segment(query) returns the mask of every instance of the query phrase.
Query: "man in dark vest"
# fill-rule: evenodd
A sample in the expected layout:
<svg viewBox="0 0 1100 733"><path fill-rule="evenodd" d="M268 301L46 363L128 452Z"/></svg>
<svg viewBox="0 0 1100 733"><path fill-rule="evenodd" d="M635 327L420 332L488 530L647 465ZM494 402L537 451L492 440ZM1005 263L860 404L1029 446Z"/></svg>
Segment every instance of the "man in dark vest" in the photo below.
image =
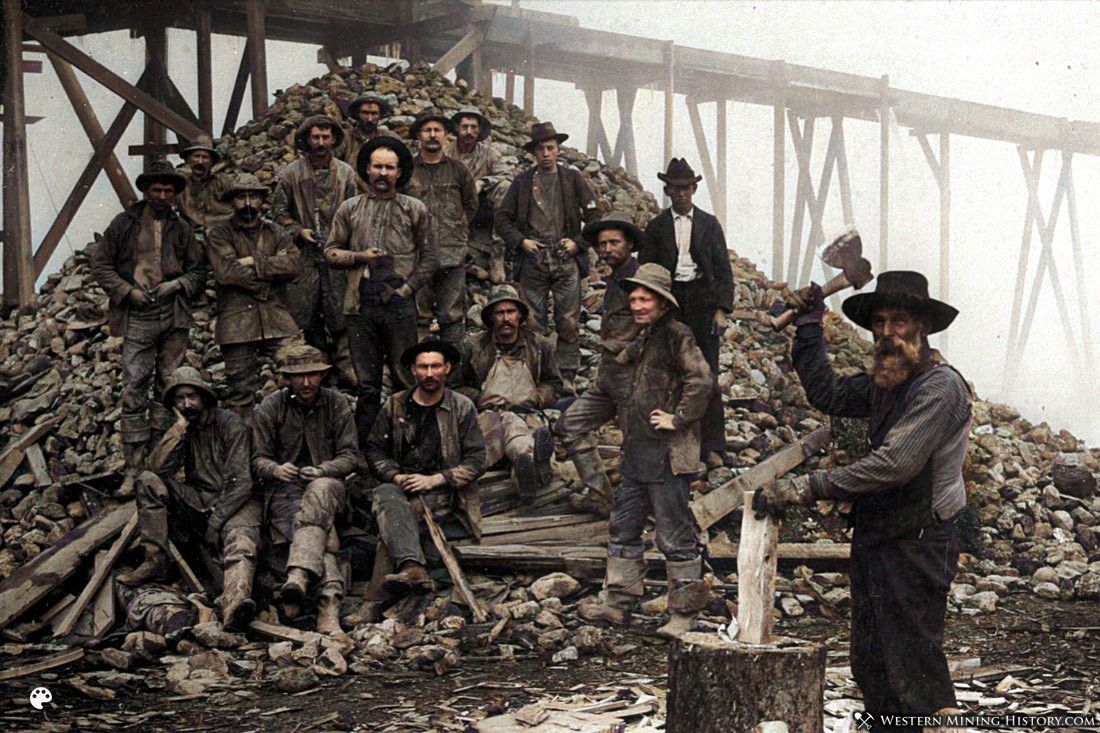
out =
<svg viewBox="0 0 1100 733"><path fill-rule="evenodd" d="M815 499L852 500L853 533L850 567L852 610L850 663L875 731L921 729L881 726L880 714L930 715L957 704L943 648L947 592L958 568L959 542L956 519L967 503L962 468L966 456L972 411L970 390L963 377L929 346L927 337L949 327L958 310L929 296L926 277L916 272L894 271L879 274L875 292L852 295L843 302L843 311L851 321L873 333L873 362L867 372L843 378L835 376L826 353L822 323L825 307L820 287L814 285L797 292L792 300L800 310L792 352L792 360L812 406L830 415L869 418L871 453L847 466L817 471L758 490L752 504L758 512L780 515L788 505L811 505Z"/></svg>

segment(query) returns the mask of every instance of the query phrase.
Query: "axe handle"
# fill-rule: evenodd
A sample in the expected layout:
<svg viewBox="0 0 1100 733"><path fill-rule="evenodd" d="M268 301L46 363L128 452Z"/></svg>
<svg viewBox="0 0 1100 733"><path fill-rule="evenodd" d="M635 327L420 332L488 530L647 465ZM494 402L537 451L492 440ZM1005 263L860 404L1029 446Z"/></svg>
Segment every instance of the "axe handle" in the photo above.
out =
<svg viewBox="0 0 1100 733"><path fill-rule="evenodd" d="M828 281L822 288L823 297L826 297L852 286L846 274L841 272ZM771 319L771 323L774 330L781 330L791 323L798 316L798 311L792 308L787 310L778 316Z"/></svg>

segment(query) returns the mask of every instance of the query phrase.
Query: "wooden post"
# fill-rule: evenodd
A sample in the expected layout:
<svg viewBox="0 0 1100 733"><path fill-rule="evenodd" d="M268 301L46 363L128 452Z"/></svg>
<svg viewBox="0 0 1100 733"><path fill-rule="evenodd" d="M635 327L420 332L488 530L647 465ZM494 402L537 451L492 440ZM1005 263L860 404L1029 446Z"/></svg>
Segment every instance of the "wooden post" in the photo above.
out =
<svg viewBox="0 0 1100 733"><path fill-rule="evenodd" d="M890 108L889 89L889 75L882 75L881 80L881 91L879 115L880 127L880 201L879 262L875 272L887 271L888 267L889 183L889 124Z"/></svg>
<svg viewBox="0 0 1100 733"><path fill-rule="evenodd" d="M665 86L664 111L664 159L662 169L672 159L674 151L674 128L673 124L674 114L673 108L675 93L675 43L670 40L667 44L666 54L667 60ZM669 205L669 198L663 195L662 199L664 207Z"/></svg>
<svg viewBox="0 0 1100 733"><path fill-rule="evenodd" d="M4 0L3 9L6 76L5 81L3 138L4 168L3 183L4 187L3 302L5 307L28 305L34 302L34 276L31 233L25 105L22 62L23 22L20 0Z"/></svg>
<svg viewBox="0 0 1100 733"><path fill-rule="evenodd" d="M616 88L616 97L620 121L614 154L615 164L618 165L621 160L628 173L634 178L638 177L637 159L634 136L633 121L633 110L637 92L637 88L633 86Z"/></svg>
<svg viewBox="0 0 1100 733"><path fill-rule="evenodd" d="M266 0L246 0L248 44L248 63L251 80L252 110L254 119L260 118L267 109L268 92L266 66L266 31L265 26Z"/></svg>
<svg viewBox="0 0 1100 733"><path fill-rule="evenodd" d="M738 555L738 641L750 644L766 644L770 642L773 622L772 611L774 603L779 521L769 516L757 519L752 507L752 498L756 492L745 492Z"/></svg>
<svg viewBox="0 0 1100 733"><path fill-rule="evenodd" d="M945 130L939 134L940 150L939 168L940 220L940 250L939 299L950 303L950 214L951 200L950 177L950 134ZM939 348L944 355L948 354L949 330L941 333L939 337Z"/></svg>
<svg viewBox="0 0 1100 733"><path fill-rule="evenodd" d="M151 96L163 101L167 88L166 78L168 69L166 27L149 27L145 29L145 54L146 68L158 69L161 73L153 76L150 80L154 91ZM166 130L150 113L143 113L144 126L143 143L163 146L167 141ZM147 172L151 163L160 156L148 154L144 156L144 168Z"/></svg>
<svg viewBox="0 0 1100 733"><path fill-rule="evenodd" d="M505 99L507 104L510 105L514 104L515 96L515 74L510 68L506 75L505 82ZM519 7L519 0L511 0L511 6L514 10Z"/></svg>
<svg viewBox="0 0 1100 733"><path fill-rule="evenodd" d="M476 24L470 23L467 27L467 31L474 34L476 42L470 54L470 71L472 88L485 96L491 97L492 91L490 83L489 89L485 87L485 75L486 69L482 52L482 40L484 36Z"/></svg>
<svg viewBox="0 0 1100 733"><path fill-rule="evenodd" d="M202 127L213 136L213 103L212 80L212 45L211 41L212 25L212 15L209 6L203 4L196 12L196 49L197 71L198 103L199 118Z"/></svg>
<svg viewBox="0 0 1100 733"><path fill-rule="evenodd" d="M583 88L588 110L588 119L586 149L586 153L589 157L598 158L601 146L605 148L604 159L606 163L610 155L609 144L607 143L602 118L602 109L603 89L589 86Z"/></svg>
<svg viewBox="0 0 1100 733"><path fill-rule="evenodd" d="M702 123L699 108L701 101L689 98L686 101L691 125L696 142L697 149L703 171L704 180L711 195L712 203L717 199L717 190L718 186L714 167Z"/></svg>
<svg viewBox="0 0 1100 733"><path fill-rule="evenodd" d="M783 273L784 240L785 228L785 141L787 133L786 128L786 67L784 62L777 62L773 69L773 81L777 90L777 99L773 109L773 179L772 264L771 271L773 280L778 281L782 279Z"/></svg>
<svg viewBox="0 0 1100 733"><path fill-rule="evenodd" d="M243 96L249 77L250 42L246 42L241 58L225 116L221 135L225 136L235 131L240 109L243 101Z"/></svg>
<svg viewBox="0 0 1100 733"><path fill-rule="evenodd" d="M526 47L526 55L524 61L524 75L523 108L525 113L529 115L534 115L535 69L535 60L534 56L535 52L532 23L527 24L525 41Z"/></svg>
<svg viewBox="0 0 1100 733"><path fill-rule="evenodd" d="M715 161L717 188L712 197L714 204L715 214L723 228L727 228L728 183L727 112L727 99L721 98L716 101L716 157Z"/></svg>
<svg viewBox="0 0 1100 733"><path fill-rule="evenodd" d="M1082 336L1085 358L1085 368L1087 373L1093 373L1092 331L1088 308L1087 283L1084 272L1082 248L1079 229L1075 190L1071 168L1067 172L1066 198L1074 262L1077 296L1082 332ZM1068 151L1062 151L1064 166L1069 167L1072 153ZM945 292L942 299L947 300Z"/></svg>

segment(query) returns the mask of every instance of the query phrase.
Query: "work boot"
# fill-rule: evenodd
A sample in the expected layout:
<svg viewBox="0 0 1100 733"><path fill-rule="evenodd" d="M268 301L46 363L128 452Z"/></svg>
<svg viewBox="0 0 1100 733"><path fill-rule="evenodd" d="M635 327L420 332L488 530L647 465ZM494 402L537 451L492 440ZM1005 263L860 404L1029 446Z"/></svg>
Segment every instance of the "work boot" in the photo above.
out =
<svg viewBox="0 0 1100 733"><path fill-rule="evenodd" d="M220 600L224 629L239 631L246 629L255 614L256 604L251 597L254 563L246 558L226 566L223 577L223 592Z"/></svg>
<svg viewBox="0 0 1100 733"><path fill-rule="evenodd" d="M433 590L433 583L424 565L418 562L409 560L403 563L399 572L388 574L384 577L383 589L388 593L395 595L406 594L412 591L421 591L425 592Z"/></svg>
<svg viewBox="0 0 1100 733"><path fill-rule="evenodd" d="M290 567L288 571L287 579L281 587L280 592L281 601L285 604L292 604L300 606L304 602L309 585L309 575L307 571L301 568L295 567Z"/></svg>
<svg viewBox="0 0 1100 733"><path fill-rule="evenodd" d="M544 426L534 430L533 439L534 444L533 453L535 468L538 478L538 486L539 492L547 490L553 481L553 470L551 461L554 451L554 442L553 437L549 429Z"/></svg>
<svg viewBox="0 0 1100 733"><path fill-rule="evenodd" d="M121 585L134 586L147 582L164 580L166 576L168 567L167 560L163 550L155 544L148 542L141 542L144 553L144 560L137 568L117 574L116 579Z"/></svg>
<svg viewBox="0 0 1100 733"><path fill-rule="evenodd" d="M597 598L585 598L578 606L578 614L587 621L601 621L620 626L630 626L632 619L632 611L637 598L632 595L611 590L604 590L599 593Z"/></svg>
<svg viewBox="0 0 1100 733"><path fill-rule="evenodd" d="M145 468L146 456L146 444L142 442L125 442L123 446L125 465L123 480L115 492L115 497L121 500L130 499L135 496L135 484L138 474Z"/></svg>
<svg viewBox="0 0 1100 733"><path fill-rule="evenodd" d="M575 505L571 497L570 504L578 508L606 517L610 515L612 488L596 448L576 452L571 458L578 474L586 489L579 493L580 497Z"/></svg>
<svg viewBox="0 0 1100 733"><path fill-rule="evenodd" d="M691 630L694 621L699 612L707 606L710 596L709 586L702 578L702 563L701 558L685 561L666 561L666 570L669 585L668 606L670 616L669 621L657 630L657 635L671 639L680 638L683 634Z"/></svg>
<svg viewBox="0 0 1100 733"><path fill-rule="evenodd" d="M519 500L521 506L529 506L533 505L537 497L540 481L539 473L536 466L534 455L530 452L523 452L512 461L513 478Z"/></svg>
<svg viewBox="0 0 1100 733"><path fill-rule="evenodd" d="M469 265L467 269L468 273L474 276L478 281L485 281L490 279L490 273L485 269L477 265Z"/></svg>
<svg viewBox="0 0 1100 733"><path fill-rule="evenodd" d="M503 257L494 257L491 261L488 276L491 284L496 285L502 284L507 280Z"/></svg>
<svg viewBox="0 0 1100 733"><path fill-rule="evenodd" d="M339 617L340 597L327 593L320 596L317 607L316 622L316 632L345 643L350 643L350 639L341 628Z"/></svg>

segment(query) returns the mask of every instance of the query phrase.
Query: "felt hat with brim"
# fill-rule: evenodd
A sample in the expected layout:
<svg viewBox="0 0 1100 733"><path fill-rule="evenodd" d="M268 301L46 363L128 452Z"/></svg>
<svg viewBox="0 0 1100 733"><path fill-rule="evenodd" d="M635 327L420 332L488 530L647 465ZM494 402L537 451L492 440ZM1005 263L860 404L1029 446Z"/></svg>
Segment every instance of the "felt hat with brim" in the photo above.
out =
<svg viewBox="0 0 1100 733"><path fill-rule="evenodd" d="M186 161L190 154L197 151L206 151L211 155L212 161L212 165L217 164L221 159L221 155L213 146L214 144L212 138L208 135L200 135L194 142L180 150L179 155L182 160Z"/></svg>
<svg viewBox="0 0 1100 733"><path fill-rule="evenodd" d="M930 335L944 330L953 322L959 311L948 304L930 297L928 293L928 282L923 274L912 271L889 271L878 274L875 291L871 293L860 293L847 297L842 304L842 310L850 320L867 330L871 330L873 312L880 308L903 308L926 320Z"/></svg>
<svg viewBox="0 0 1100 733"><path fill-rule="evenodd" d="M451 364L458 364L461 359L461 355L457 348L448 342L433 338L418 343L406 349L401 356L401 365L410 370L418 355L422 353L439 353L443 355L445 361Z"/></svg>
<svg viewBox="0 0 1100 733"><path fill-rule="evenodd" d="M418 137L421 127L429 122L434 121L441 123L445 131L449 133L453 132L453 125L450 117L446 116L443 112L433 107L429 107L422 111L416 118L411 128L411 134L413 138Z"/></svg>
<svg viewBox="0 0 1100 733"><path fill-rule="evenodd" d="M345 135L341 125L331 117L326 115L315 115L305 119L296 130L294 138L295 146L298 150L304 151L309 149L309 136L312 128L317 127L331 130L333 137L333 149L337 148L343 142Z"/></svg>
<svg viewBox="0 0 1100 733"><path fill-rule="evenodd" d="M529 315L529 306L520 297L514 287L507 285L501 285L494 289L490 294L489 300L481 310L481 318L484 325L488 328L492 327L491 317L494 307L498 304L504 302L514 302L518 307L525 322Z"/></svg>
<svg viewBox="0 0 1100 733"><path fill-rule="evenodd" d="M177 194L187 187L187 179L166 161L159 160L152 163L148 171L141 174L137 177L135 184L139 191L144 192L152 183L167 183L173 186Z"/></svg>
<svg viewBox="0 0 1100 733"><path fill-rule="evenodd" d="M568 134L562 133L557 133L552 122L547 122L543 123L533 123L530 133L530 140L522 146L524 150L530 152L541 142L552 139L556 140L560 144L569 138Z"/></svg>
<svg viewBox="0 0 1100 733"><path fill-rule="evenodd" d="M261 183L257 177L250 173L239 173L234 178L231 185L221 194L220 198L222 202L228 202L240 193L253 192L266 197L269 192L268 187Z"/></svg>
<svg viewBox="0 0 1100 733"><path fill-rule="evenodd" d="M482 141L488 138L491 133L492 125L489 119L476 107L465 107L454 113L450 118L453 129L457 130L460 120L465 117L472 117L478 119L479 127L478 141Z"/></svg>
<svg viewBox="0 0 1100 733"><path fill-rule="evenodd" d="M607 229L616 229L621 231L632 244L631 249L636 250L643 237L641 229L635 225L627 214L619 212L611 212L600 220L588 224L584 227L583 235L591 246L596 246L599 233Z"/></svg>
<svg viewBox="0 0 1100 733"><path fill-rule="evenodd" d="M657 172L657 177L663 182L670 185L689 185L697 183L702 179L702 176L696 175L694 171L684 158L674 158L669 162L666 173Z"/></svg>
<svg viewBox="0 0 1100 733"><path fill-rule="evenodd" d="M389 100L385 97L373 92L369 92L355 99L349 104L347 114L352 120L357 120L359 111L363 104L369 103L378 104L380 111L381 118L389 117L392 113L392 106Z"/></svg>
<svg viewBox="0 0 1100 733"><path fill-rule="evenodd" d="M412 155L407 146L398 138L386 136L379 136L367 141L359 150L356 160L356 171L363 181L369 181L368 170L367 170L371 154L379 148L387 148L391 150L397 155L400 169L400 173L397 182L397 189L402 189L411 177L414 164Z"/></svg>
<svg viewBox="0 0 1100 733"><path fill-rule="evenodd" d="M189 366L179 366L168 378L163 394L162 401L164 405L170 408L173 406L175 392L179 387L188 386L197 390L209 405L216 405L218 401L217 397L211 386L204 380L198 370Z"/></svg>
<svg viewBox="0 0 1100 733"><path fill-rule="evenodd" d="M278 371L283 374L307 374L327 372L331 367L326 358L317 348L307 345L293 345L280 350L277 356Z"/></svg>
<svg viewBox="0 0 1100 733"><path fill-rule="evenodd" d="M645 287L662 297L675 307L679 307L678 302L671 292L672 278L668 270L664 267L655 263L645 263L640 266L632 278L623 278L622 282ZM628 293L631 288L624 288Z"/></svg>

